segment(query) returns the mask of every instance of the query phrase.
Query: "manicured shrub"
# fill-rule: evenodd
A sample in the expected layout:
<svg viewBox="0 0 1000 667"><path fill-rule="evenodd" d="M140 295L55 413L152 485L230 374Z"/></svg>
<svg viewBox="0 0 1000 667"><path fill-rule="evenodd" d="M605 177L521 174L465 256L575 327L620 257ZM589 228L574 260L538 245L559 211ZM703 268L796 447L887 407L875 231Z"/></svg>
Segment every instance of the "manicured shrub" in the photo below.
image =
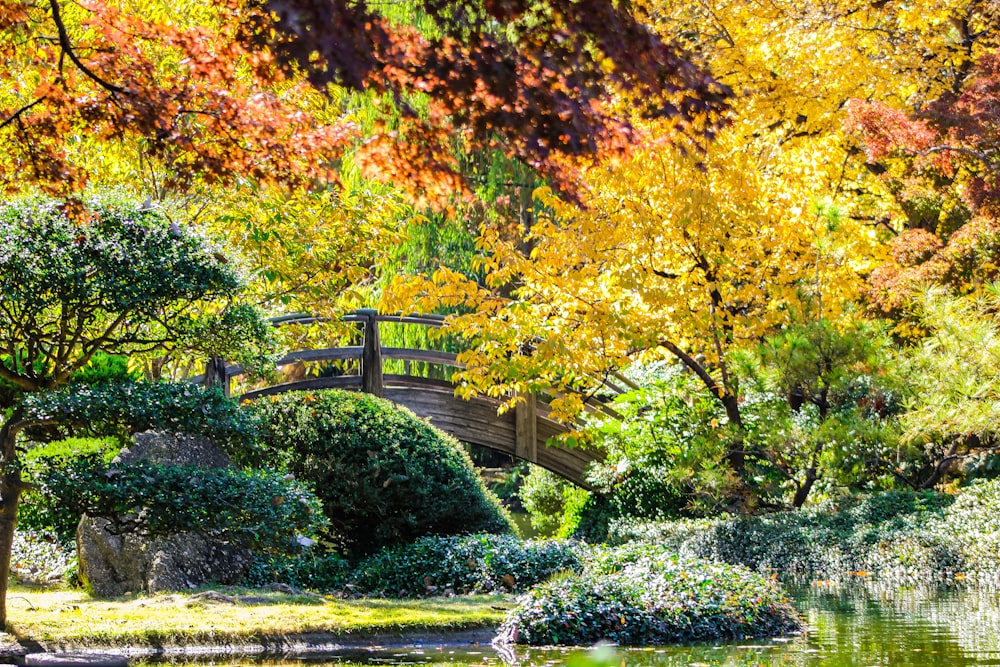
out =
<svg viewBox="0 0 1000 667"><path fill-rule="evenodd" d="M298 550L302 536L314 534L325 524L317 498L300 484L276 473L259 471L247 472L229 468L206 469L188 466L160 465L144 462L110 465L94 455L71 460L61 467L50 467L38 475L35 481L41 492L39 502L42 512L69 513L109 519L116 530L149 535L161 535L180 532L197 532L257 549L283 551Z"/></svg>
<svg viewBox="0 0 1000 667"><path fill-rule="evenodd" d="M235 462L243 465L256 462L257 451L254 446L256 426L251 414L241 409L236 401L226 398L219 389L206 389L190 383L152 382L73 384L56 391L34 393L26 396L24 402L32 418L44 419L51 418L87 430L98 436L113 436L123 441L129 440L132 434L148 430L159 430L203 435L226 449Z"/></svg>
<svg viewBox="0 0 1000 667"><path fill-rule="evenodd" d="M128 357L124 355L114 355L101 352L96 352L88 364L73 374L72 383L97 384L107 382L138 382L141 378L141 373L135 370L130 370L128 366Z"/></svg>
<svg viewBox="0 0 1000 667"><path fill-rule="evenodd" d="M111 437L99 438L69 438L33 447L24 454L24 476L30 482L37 483L47 470L62 468L79 459L98 460L109 463L121 448L120 441ZM67 545L75 539L75 532L81 515L71 506L44 500L35 492L30 492L22 498L18 514L18 529L40 534L51 533L62 544Z"/></svg>
<svg viewBox="0 0 1000 667"><path fill-rule="evenodd" d="M350 581L360 593L392 597L416 597L439 594L449 591L455 594L519 591L546 579L558 572L579 570L582 565L580 555L572 543L561 541L521 541L511 536L482 534L457 537L424 537L408 545L383 550L361 561L350 577Z"/></svg>
<svg viewBox="0 0 1000 667"><path fill-rule="evenodd" d="M495 497L485 489L461 445L408 411L371 395L331 390L316 392L292 392L259 400L251 407L259 416L265 441L274 451L281 452L273 464L287 469L316 489L330 523L329 538L355 556L371 553L382 547L408 543L426 535L452 535L479 532L514 533L513 525Z"/></svg>
<svg viewBox="0 0 1000 667"><path fill-rule="evenodd" d="M588 564L582 574L558 578L531 589L510 613L498 633L499 643L539 645L590 645L600 641L609 641L623 645L640 645L684 641L772 636L793 632L801 629L801 622L778 583L739 567L680 558L652 545L607 551Z"/></svg>

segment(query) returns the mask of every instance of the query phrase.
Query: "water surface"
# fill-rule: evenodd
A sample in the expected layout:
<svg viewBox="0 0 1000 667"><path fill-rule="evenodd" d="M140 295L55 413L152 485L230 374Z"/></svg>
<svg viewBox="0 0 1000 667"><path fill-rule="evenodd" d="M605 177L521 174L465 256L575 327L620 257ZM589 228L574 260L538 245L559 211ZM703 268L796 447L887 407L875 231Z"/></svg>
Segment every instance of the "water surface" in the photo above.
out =
<svg viewBox="0 0 1000 667"><path fill-rule="evenodd" d="M811 585L790 588L810 630L802 636L765 640L629 649L602 648L589 651L566 649L517 649L503 656L487 646L426 646L348 651L303 657L295 660L271 658L212 661L212 665L223 666L255 664L276 667L335 665L447 665L453 667L517 664L521 667L545 667L564 664L570 667L717 667L727 666L752 667L804 666L813 667L903 667L1000 665L1000 591L996 587L962 588L921 587L904 588L861 582L849 586Z"/></svg>

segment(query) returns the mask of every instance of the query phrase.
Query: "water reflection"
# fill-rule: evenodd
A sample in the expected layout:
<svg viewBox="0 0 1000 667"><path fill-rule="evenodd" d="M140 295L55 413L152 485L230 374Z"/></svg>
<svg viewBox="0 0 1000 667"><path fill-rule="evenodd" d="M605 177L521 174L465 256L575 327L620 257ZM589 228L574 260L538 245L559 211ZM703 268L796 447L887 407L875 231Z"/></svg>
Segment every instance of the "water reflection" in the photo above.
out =
<svg viewBox="0 0 1000 667"><path fill-rule="evenodd" d="M564 649L515 649L511 654L499 654L488 647L449 646L356 651L309 656L295 660L261 659L253 664L287 667L294 665L353 665L364 664L477 666L482 665L529 667L564 665L568 667L866 667L881 666L904 667L1000 665L1000 594L997 587L958 588L922 587L904 589L862 581L848 586L792 586L792 591L811 630L804 636L771 640L617 650L604 647L588 651ZM250 664L250 659L214 661L210 663L220 667Z"/></svg>

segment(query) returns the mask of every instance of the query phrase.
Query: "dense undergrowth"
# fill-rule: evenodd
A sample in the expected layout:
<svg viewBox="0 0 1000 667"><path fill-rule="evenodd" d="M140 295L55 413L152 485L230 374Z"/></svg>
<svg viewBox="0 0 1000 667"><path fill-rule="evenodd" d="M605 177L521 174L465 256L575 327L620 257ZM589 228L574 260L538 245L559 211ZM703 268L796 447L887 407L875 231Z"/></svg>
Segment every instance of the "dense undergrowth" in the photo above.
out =
<svg viewBox="0 0 1000 667"><path fill-rule="evenodd" d="M522 541L511 536L479 534L470 536L426 537L407 545L384 549L353 564L335 555L317 557L307 556L291 559L280 556L259 559L252 568L247 583L260 586L272 583L283 583L298 587L337 593L348 596L370 596L390 598L409 598L448 594L519 592L558 573L582 568L584 547L565 541Z"/></svg>
<svg viewBox="0 0 1000 667"><path fill-rule="evenodd" d="M997 575L1000 559L1000 479L973 484L954 494L935 492L893 492L826 503L808 509L757 516L652 522L618 521L611 526L610 541L619 544L635 541L659 543L683 556L740 564L756 570L820 576L829 578L860 573L869 576L911 581L932 578L992 578Z"/></svg>

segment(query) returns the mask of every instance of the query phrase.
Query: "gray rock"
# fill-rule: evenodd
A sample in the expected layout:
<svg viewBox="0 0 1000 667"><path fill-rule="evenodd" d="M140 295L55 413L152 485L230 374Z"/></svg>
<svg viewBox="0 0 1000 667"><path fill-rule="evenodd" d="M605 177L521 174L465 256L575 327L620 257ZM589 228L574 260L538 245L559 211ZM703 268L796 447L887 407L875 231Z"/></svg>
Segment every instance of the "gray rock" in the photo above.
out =
<svg viewBox="0 0 1000 667"><path fill-rule="evenodd" d="M121 464L142 461L158 464L187 465L202 468L223 468L231 466L231 460L227 453L203 436L187 435L150 431L134 435L134 444L120 452L113 462Z"/></svg>
<svg viewBox="0 0 1000 667"><path fill-rule="evenodd" d="M78 652L70 652L66 653L33 653L25 656L25 666L67 667L78 666L101 667L128 667L129 663L127 657L118 655Z"/></svg>
<svg viewBox="0 0 1000 667"><path fill-rule="evenodd" d="M83 516L77 530L77 552L80 578L97 596L116 597L126 593L180 591L210 583L235 584L246 575L252 560L252 551L194 533L182 533L152 538L135 534L116 534L111 521ZM168 465L186 465L207 468L231 466L228 455L204 437L149 432L136 435L134 445L116 457L117 464L144 461Z"/></svg>
<svg viewBox="0 0 1000 667"><path fill-rule="evenodd" d="M131 592L144 592L151 593L186 590L210 583L235 584L244 578L252 562L252 554L249 550L192 533L180 533L163 537L149 538L134 534L116 535L109 528L111 524L108 520L83 516L77 530L77 543L80 579L99 597L116 597Z"/></svg>

